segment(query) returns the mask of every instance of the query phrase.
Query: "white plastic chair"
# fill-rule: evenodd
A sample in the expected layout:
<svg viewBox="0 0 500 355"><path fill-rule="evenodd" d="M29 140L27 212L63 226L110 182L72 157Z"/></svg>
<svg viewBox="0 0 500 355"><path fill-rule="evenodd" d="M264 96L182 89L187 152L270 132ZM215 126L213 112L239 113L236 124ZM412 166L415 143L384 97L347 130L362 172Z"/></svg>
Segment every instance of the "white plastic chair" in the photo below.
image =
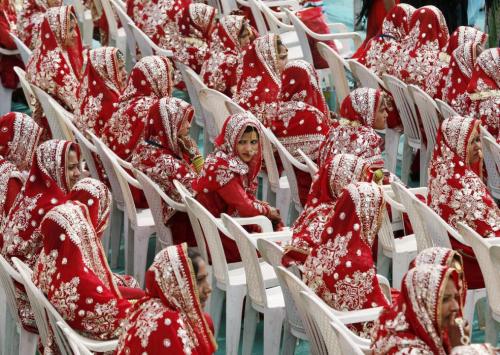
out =
<svg viewBox="0 0 500 355"><path fill-rule="evenodd" d="M133 23L128 23L133 33L138 47L141 53L142 57L157 55L165 56L171 58L173 57L173 51L161 48L157 45L140 29Z"/></svg>
<svg viewBox="0 0 500 355"><path fill-rule="evenodd" d="M92 355L92 353L87 349L78 343L78 340L70 330L61 322L57 322L57 324L61 330L62 330L66 337L69 345L73 354L74 355Z"/></svg>
<svg viewBox="0 0 500 355"><path fill-rule="evenodd" d="M240 336L241 319L243 308L243 302L247 292L247 284L245 271L241 263L229 264L227 263L222 244L219 235L219 231L228 236L230 236L220 219L216 218L197 201L193 198L185 195L184 199L188 209L196 216L197 222L201 226L211 257L213 276L213 280L210 310L212 318L214 322L215 336L217 336L220 326L223 302L226 298L226 353L237 355ZM261 269L266 287L272 287L277 285L277 281L276 276L271 266L264 262ZM272 231L272 226L269 220L262 216L243 219L249 222L246 224L260 224L265 231Z"/></svg>
<svg viewBox="0 0 500 355"><path fill-rule="evenodd" d="M421 149L420 160L420 184L424 186L426 185L424 169L426 169L425 163L426 151L425 145L422 142L420 128L414 102L406 84L397 78L387 74L383 74L383 80L394 99L404 128L405 140L402 162L401 177L403 183L408 184L410 170L412 157L412 149Z"/></svg>
<svg viewBox="0 0 500 355"><path fill-rule="evenodd" d="M125 31L124 26L120 27L119 26L110 2L110 0L94 0L100 2L104 14L108 25L109 39L108 46L112 46L117 48L125 55L127 55L127 35Z"/></svg>
<svg viewBox="0 0 500 355"><path fill-rule="evenodd" d="M111 161L105 151L105 144L96 136L87 130L87 135L90 136L99 157L101 161L107 177L110 184L113 197L113 207L111 212L110 235L109 241L104 246L106 251L111 250L110 266L115 269L118 265L121 233L124 232L124 240L129 239L127 234L129 229L126 225L129 221L125 219L125 202L119 181L114 169Z"/></svg>
<svg viewBox="0 0 500 355"><path fill-rule="evenodd" d="M257 252L251 240L252 236L243 229L244 228L226 214L222 214L221 219L231 235L235 240L239 250L242 259L247 281L247 296L245 311L243 349L243 354L250 354L252 350L252 346L254 342L257 323L259 313L264 314L264 354L279 354L280 346L281 333L285 312L285 305L283 295L280 286L270 288L266 288L264 284L264 279Z"/></svg>
<svg viewBox="0 0 500 355"><path fill-rule="evenodd" d="M426 186L428 182L428 170L427 168L432 157L434 149L436 143L437 133L440 124L439 109L435 101L427 93L417 86L409 84L408 89L413 98L421 119L425 134L426 140L426 153L424 165L426 169L420 170L421 178L421 186Z"/></svg>
<svg viewBox="0 0 500 355"><path fill-rule="evenodd" d="M211 89L207 87L202 89L198 93L199 101L202 106L204 111L208 113L208 116L212 119L214 123L218 133L222 131L223 126L226 119L231 114L228 109L226 103L227 102L232 100L224 94L218 91Z"/></svg>
<svg viewBox="0 0 500 355"><path fill-rule="evenodd" d="M86 9L82 1L80 0L65 0L62 2L66 5L71 5L74 7L76 15L82 34L82 41L83 45L87 48L92 48L93 26L93 21L91 11L90 9Z"/></svg>
<svg viewBox="0 0 500 355"><path fill-rule="evenodd" d="M350 69L347 61L343 58L335 51L324 43L318 43L317 45L318 51L323 58L328 64L331 78L333 82L333 86L335 89L337 103L336 107L338 112L340 109L340 103L349 95L350 91L345 69Z"/></svg>
<svg viewBox="0 0 500 355"><path fill-rule="evenodd" d="M370 352L370 340L359 337L353 333L341 322L334 315L330 307L314 293L301 291L300 295L306 309L311 315L319 329L328 350L329 355L339 353L343 354L362 355Z"/></svg>
<svg viewBox="0 0 500 355"><path fill-rule="evenodd" d="M135 37L130 26L133 21L127 14L126 10L123 5L121 0L109 0L110 3L114 11L118 17L122 27L125 32L127 44L126 45L127 65L127 69L130 71L133 67L137 61L137 45Z"/></svg>
<svg viewBox="0 0 500 355"><path fill-rule="evenodd" d="M449 117L457 116L458 114L449 104L439 99L436 99L435 101L438 107L440 112L444 119L451 118Z"/></svg>
<svg viewBox="0 0 500 355"><path fill-rule="evenodd" d="M59 123L59 120L55 112L53 105L50 101L52 97L42 89L32 84L31 85L32 90L36 98L39 102L41 106L48 123L52 136L52 138L65 140L67 138L62 128Z"/></svg>
<svg viewBox="0 0 500 355"><path fill-rule="evenodd" d="M5 343L1 344L6 355L15 349L9 349L5 346L14 340L7 337L14 335L10 330L15 329L19 332L19 343L18 347L19 351L19 355L23 355L27 354L32 355L36 352L38 338L38 334L29 332L23 328L21 319L19 318L16 300L16 292L14 282L14 280L22 284L23 283L20 275L5 259L1 254L0 257L0 284L5 295L5 301L8 309L2 317L2 325L0 326L0 330L3 334ZM15 322L13 323L8 323L9 318Z"/></svg>
<svg viewBox="0 0 500 355"><path fill-rule="evenodd" d="M27 102L32 113L34 109L33 105L33 101L35 97L32 89L29 83L26 78L26 72L22 69L16 66L14 70L20 81L20 84Z"/></svg>
<svg viewBox="0 0 500 355"><path fill-rule="evenodd" d="M82 336L71 328L53 306L42 292L32 281L32 272L29 267L17 258L13 258L13 262L18 270L29 297L32 308L38 311L40 318L42 318L45 325L51 329L61 354L66 355L72 355L71 348L61 330L57 325L58 322L62 323L74 336L79 342L92 351L101 352L113 351L118 346L118 340L111 340L105 341L95 340ZM37 326L40 331L39 323L39 319L36 312L35 315L37 322ZM37 304L34 307L33 303Z"/></svg>
<svg viewBox="0 0 500 355"><path fill-rule="evenodd" d="M487 181L489 189L493 197L498 200L500 199L500 145L491 137L482 132L482 145L484 153L484 158L485 164L488 174L488 181Z"/></svg>
<svg viewBox="0 0 500 355"><path fill-rule="evenodd" d="M22 60L25 66L27 65L32 55L32 51L27 47L21 39L12 33L8 33L13 40L17 47Z"/></svg>
<svg viewBox="0 0 500 355"><path fill-rule="evenodd" d="M63 136L63 139L70 141L75 141L75 138L68 124L72 122L74 118L74 114L69 112L63 107L54 99L52 97L48 97L48 102L51 107L54 114L55 119L57 120L57 124Z"/></svg>

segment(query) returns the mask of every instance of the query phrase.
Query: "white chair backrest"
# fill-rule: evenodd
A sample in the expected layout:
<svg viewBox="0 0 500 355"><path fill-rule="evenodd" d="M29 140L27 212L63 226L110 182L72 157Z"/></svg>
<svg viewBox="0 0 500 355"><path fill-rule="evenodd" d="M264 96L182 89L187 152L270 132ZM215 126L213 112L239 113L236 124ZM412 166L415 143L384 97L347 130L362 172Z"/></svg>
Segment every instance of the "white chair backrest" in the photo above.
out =
<svg viewBox="0 0 500 355"><path fill-rule="evenodd" d="M117 48L121 50L124 55L127 55L127 33L125 29L126 24L123 24L121 28L118 26L117 16L113 10L110 0L93 0L101 6L107 22L110 40L108 45L112 45Z"/></svg>
<svg viewBox="0 0 500 355"><path fill-rule="evenodd" d="M228 266L221 240L219 233L221 224L208 210L192 197L188 196L185 196L185 200L187 207L196 217L202 229L210 253L214 275L215 279L225 284L229 284Z"/></svg>
<svg viewBox="0 0 500 355"><path fill-rule="evenodd" d="M15 43L18 49L23 62L25 66L27 65L32 55L32 51L28 48L20 38L16 36L12 33L9 33L9 34Z"/></svg>
<svg viewBox="0 0 500 355"><path fill-rule="evenodd" d="M53 106L50 101L51 96L42 89L36 86L31 84L32 91L38 100L43 110L45 116L49 125L50 131L51 129L52 138L58 139L62 139L62 140L66 139L58 120Z"/></svg>
<svg viewBox="0 0 500 355"><path fill-rule="evenodd" d="M87 131L87 133L91 138L93 142L96 149L98 155L101 161L111 186L114 201L120 209L124 209L124 199L120 184L112 163L107 153L105 145L99 138L92 133Z"/></svg>
<svg viewBox="0 0 500 355"><path fill-rule="evenodd" d="M19 317L16 299L16 293L15 286L13 281L15 281L22 284L21 276L18 271L15 270L1 254L0 256L0 284L5 294L6 302L12 317L15 321L17 325L22 325L22 321Z"/></svg>
<svg viewBox="0 0 500 355"><path fill-rule="evenodd" d="M427 141L426 146L428 152L432 154L436 142L437 132L440 124L439 109L435 101L424 91L420 87L413 85L409 85L408 88L413 98L421 119Z"/></svg>
<svg viewBox="0 0 500 355"><path fill-rule="evenodd" d="M381 222L381 226L378 233L379 241L383 248L392 252L396 252L396 249L391 221L388 214L387 209L384 209Z"/></svg>
<svg viewBox="0 0 500 355"><path fill-rule="evenodd" d="M408 89L407 85L396 77L386 74L383 75L383 80L387 88L391 93L394 99L404 128L404 132L410 142L421 142L421 135L414 103Z"/></svg>
<svg viewBox="0 0 500 355"><path fill-rule="evenodd" d="M484 158L485 164L488 174L488 185L491 191L495 198L500 199L500 146L492 137L482 133L482 143L484 154Z"/></svg>
<svg viewBox="0 0 500 355"><path fill-rule="evenodd" d="M312 293L302 291L300 294L308 313L311 314L321 333L329 354L341 353L343 354L362 355L364 354L363 350L370 351L370 340L359 338L348 329L332 312L330 307L316 295ZM356 337L358 342L365 345L363 349L352 339Z"/></svg>
<svg viewBox="0 0 500 355"><path fill-rule="evenodd" d="M344 59L330 47L323 43L318 43L317 45L318 51L323 58L328 64L330 71L330 76L333 80L333 83L336 93L338 112L340 104L350 93L349 86L345 70L350 67L345 59Z"/></svg>
<svg viewBox="0 0 500 355"><path fill-rule="evenodd" d="M217 128L218 132L221 132L225 121L230 114L229 110L227 108L226 102L232 101L229 97L218 91L209 88L205 88L199 91L199 99L202 106L205 111L210 113L211 117L212 117Z"/></svg>
<svg viewBox="0 0 500 355"><path fill-rule="evenodd" d="M267 300L263 277L257 252L250 239L252 238L248 232L238 223L226 214L222 214L221 218L226 228L235 241L242 259L246 277L247 285L247 294L254 303L262 307L267 307Z"/></svg>
<svg viewBox="0 0 500 355"><path fill-rule="evenodd" d="M259 121L260 127L263 133L262 142L262 147L263 151L262 153L266 171L267 177L272 190L276 193L279 189L280 185L280 176L277 165L276 161L273 147L272 138L268 135L268 131L266 127Z"/></svg>
<svg viewBox="0 0 500 355"><path fill-rule="evenodd" d="M288 16L297 34L302 51L304 60L310 63L313 63L313 58L306 32L308 27L297 17L295 13L285 8L284 11Z"/></svg>
<svg viewBox="0 0 500 355"><path fill-rule="evenodd" d="M58 124L65 139L69 141L76 141L72 131L67 123L74 121L74 114L68 111L63 107L54 99L50 96L49 102L53 108Z"/></svg>
<svg viewBox="0 0 500 355"><path fill-rule="evenodd" d="M93 354L84 347L78 344L78 340L70 330L65 326L63 322L57 322L58 326L65 335L72 351L73 355L91 355Z"/></svg>
<svg viewBox="0 0 500 355"><path fill-rule="evenodd" d="M458 115L458 113L447 103L439 99L436 99L435 101L438 107L440 112L444 119L445 119Z"/></svg>
<svg viewBox="0 0 500 355"><path fill-rule="evenodd" d="M228 15L233 11L238 9L238 6L236 0L219 0L220 4L222 8L222 14L224 15Z"/></svg>
<svg viewBox="0 0 500 355"><path fill-rule="evenodd" d="M288 17L282 13L278 13L274 11L264 2L260 0L256 0L259 4L260 8L264 15L267 23L271 32L275 34L280 34L286 32L295 31L294 26L287 23L282 20L289 22Z"/></svg>
<svg viewBox="0 0 500 355"><path fill-rule="evenodd" d="M277 267L281 265L282 257L283 257L284 249L279 245L272 241L262 238L258 238L257 243L258 249L262 256L265 261L274 267Z"/></svg>
<svg viewBox="0 0 500 355"><path fill-rule="evenodd" d="M165 56L171 58L173 57L173 52L169 50L161 48L154 43L146 34L133 23L128 23L134 35L137 45L138 46L142 56L143 57L154 55L160 55Z"/></svg>
<svg viewBox="0 0 500 355"><path fill-rule="evenodd" d="M385 88L385 85L381 79L370 69L355 59L347 60L351 71L353 75L360 83L362 87L372 88L374 89Z"/></svg>
<svg viewBox="0 0 500 355"><path fill-rule="evenodd" d="M25 97L29 107L32 112L34 111L33 101L35 98L33 91L29 83L26 78L26 72L22 69L16 66L14 70L20 81L21 86Z"/></svg>
<svg viewBox="0 0 500 355"><path fill-rule="evenodd" d="M137 44L133 33L131 27L130 29L130 25L134 21L127 15L126 11L121 4L121 0L109 0L120 21L121 24L126 33L127 45L128 52L130 53L131 57L134 62L137 60L136 55Z"/></svg>
<svg viewBox="0 0 500 355"><path fill-rule="evenodd" d="M20 278L29 300L30 306L34 315L37 328L42 344L47 347L50 331L44 305L42 299L45 297L41 291L32 283L32 272L29 267L17 258L13 258L12 261L19 273Z"/></svg>
<svg viewBox="0 0 500 355"><path fill-rule="evenodd" d="M459 222L458 226L458 230L465 240L472 248L474 252L476 260L478 261L484 280L490 306L493 312L500 316L500 303L496 301L500 300L500 245L492 246L487 237L485 239L474 230L464 223Z"/></svg>
<svg viewBox="0 0 500 355"><path fill-rule="evenodd" d="M191 77L188 75L187 70L188 67L184 64L176 61L175 66L181 73L182 79L186 86L190 100L191 104L194 109L196 120L199 126L203 127L205 125L205 121L204 112L200 103L198 96L198 92L195 87L191 80Z"/></svg>
<svg viewBox="0 0 500 355"><path fill-rule="evenodd" d="M266 22L262 13L261 7L259 1L257 0L248 0L248 3L252 13L252 15L256 23L257 29L257 30L261 36L262 36L268 33L268 29L266 25Z"/></svg>

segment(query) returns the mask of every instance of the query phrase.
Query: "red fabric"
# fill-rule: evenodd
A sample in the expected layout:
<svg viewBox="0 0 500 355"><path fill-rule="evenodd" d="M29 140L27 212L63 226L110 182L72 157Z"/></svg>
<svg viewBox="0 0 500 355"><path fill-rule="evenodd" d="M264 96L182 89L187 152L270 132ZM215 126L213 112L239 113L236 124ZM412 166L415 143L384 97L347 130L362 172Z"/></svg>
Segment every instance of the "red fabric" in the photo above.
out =
<svg viewBox="0 0 500 355"><path fill-rule="evenodd" d="M254 114L265 126L275 117L278 106L278 97L281 85L277 63L277 41L278 37L274 34L269 34L258 38L253 43L244 49L245 53L243 57L242 73L238 81L234 99L240 106Z"/></svg>
<svg viewBox="0 0 500 355"><path fill-rule="evenodd" d="M284 265L287 266L293 264L302 265L313 247L318 247L321 241L321 235L325 228L325 224L333 217L337 200L345 187L352 182L362 181L366 181L367 177L366 173L369 166L369 162L350 154L339 154L320 165L320 169L313 182L308 195L307 201L304 205L304 210L292 226L293 231L292 240L289 246L285 247L284 260Z"/></svg>
<svg viewBox="0 0 500 355"><path fill-rule="evenodd" d="M17 47L13 40L9 34L12 33L16 34L16 30L17 16L15 9L12 3L8 0L2 0L0 3L0 47L7 49L17 49Z"/></svg>
<svg viewBox="0 0 500 355"><path fill-rule="evenodd" d="M480 119L482 124L493 136L498 142L500 139L500 134L498 108L500 104L500 96L491 92L500 90L500 81L498 78L498 73L500 69L500 48L493 48L483 51L477 59L475 67L470 81L466 90L470 95L472 101L467 110L470 116Z"/></svg>
<svg viewBox="0 0 500 355"><path fill-rule="evenodd" d="M385 308L376 322L373 332L371 349L374 353L387 354L414 353L445 355L450 351L446 333L443 334L439 326L441 314L440 310L444 293L448 280L452 279L459 290L458 276L456 270L446 266L425 264L409 270L403 279L401 292L396 302Z"/></svg>
<svg viewBox="0 0 500 355"><path fill-rule="evenodd" d="M15 165L8 161L4 159L0 155L0 220L4 220L12 207L15 200L17 196L20 192L23 186L24 180L21 174ZM3 242L0 241L0 247L2 246Z"/></svg>
<svg viewBox="0 0 500 355"><path fill-rule="evenodd" d="M468 164L467 150L471 135L474 131L478 131L479 121L472 118L457 117L443 121L438 132L436 147L429 166L429 185L428 202L429 206L454 228L457 228L457 223L462 222L468 225L483 237L500 237L500 230L498 226L500 219L500 211L482 180ZM454 249L460 252L464 259L464 267L467 284L473 289L484 287L484 282L472 249L450 238Z"/></svg>
<svg viewBox="0 0 500 355"><path fill-rule="evenodd" d="M380 226L380 217L384 207L383 191L377 184L362 182L348 185L336 203L334 214L326 223L317 246L313 247L303 266L303 281L332 308L342 311L351 311L389 305L381 289L376 274L376 270L372 256L372 246ZM366 324L356 327L361 335L368 336L370 331L370 326Z"/></svg>
<svg viewBox="0 0 500 355"><path fill-rule="evenodd" d="M143 352L150 354L160 354L164 353L179 354L208 355L216 352L217 346L198 298L195 274L187 253L187 248L185 244L164 248L156 257L151 267L146 273L146 288L147 296L133 306L116 350L116 355L131 354L139 354Z"/></svg>
<svg viewBox="0 0 500 355"><path fill-rule="evenodd" d="M370 12L369 12L367 21L366 38L368 40L380 33L384 19L388 12L385 7L384 0L374 0L371 6ZM396 4L400 1L396 0Z"/></svg>
<svg viewBox="0 0 500 355"><path fill-rule="evenodd" d="M17 88L19 83L19 79L14 71L14 67L19 67L24 69L24 64L21 59L17 56L12 56L0 55L0 79L2 84L5 88L13 90Z"/></svg>
<svg viewBox="0 0 500 355"><path fill-rule="evenodd" d="M49 8L62 6L63 4L62 0L25 0L23 3L23 7L18 17L18 29L17 33L19 37L31 50L35 49L40 32L40 27L43 22L44 16Z"/></svg>
<svg viewBox="0 0 500 355"><path fill-rule="evenodd" d="M319 34L330 34L330 31L324 15L322 7L312 7L301 10L296 13L297 17L312 31ZM313 59L314 67L317 69L324 69L329 67L326 61L319 53L317 47L317 43L320 42L325 44L337 52L337 48L334 41L330 40L326 41L319 41L307 35L308 39L309 45Z"/></svg>

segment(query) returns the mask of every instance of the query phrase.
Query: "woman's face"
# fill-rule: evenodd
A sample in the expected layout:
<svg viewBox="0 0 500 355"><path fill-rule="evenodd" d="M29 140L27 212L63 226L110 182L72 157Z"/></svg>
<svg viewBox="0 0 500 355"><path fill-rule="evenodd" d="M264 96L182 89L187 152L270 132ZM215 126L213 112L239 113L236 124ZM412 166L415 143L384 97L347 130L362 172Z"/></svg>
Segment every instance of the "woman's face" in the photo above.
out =
<svg viewBox="0 0 500 355"><path fill-rule="evenodd" d="M78 25L76 17L72 14L71 13L70 18L68 30L68 35L67 35L65 44L67 47L72 46L77 38L77 29Z"/></svg>
<svg viewBox="0 0 500 355"><path fill-rule="evenodd" d="M178 137L184 137L188 135L189 133L191 123L186 119L185 118L182 122L180 127L178 131Z"/></svg>
<svg viewBox="0 0 500 355"><path fill-rule="evenodd" d="M198 291L200 302L203 308L204 308L207 300L212 291L211 286L208 279L208 274L205 261L200 257L194 259L198 266L198 271L196 275L196 279Z"/></svg>
<svg viewBox="0 0 500 355"><path fill-rule="evenodd" d="M468 165L470 166L472 165L482 158L481 143L479 129L476 127L472 133L471 136L467 149Z"/></svg>
<svg viewBox="0 0 500 355"><path fill-rule="evenodd" d="M237 152L240 159L246 163L249 163L258 152L259 146L259 139L258 135L256 131L251 131L242 135L240 139L237 143Z"/></svg>
<svg viewBox="0 0 500 355"><path fill-rule="evenodd" d="M376 113L374 121L373 126L374 129L378 129L380 130L385 129L387 118L388 116L387 107L385 94L382 94L377 112Z"/></svg>
<svg viewBox="0 0 500 355"><path fill-rule="evenodd" d="M442 330L446 329L450 326L454 324L455 320L459 313L460 309L460 296L454 281L450 278L449 278L446 285L441 305L441 324Z"/></svg>
<svg viewBox="0 0 500 355"><path fill-rule="evenodd" d="M278 45L278 69L280 74L282 73L287 63L288 59L288 51L287 47L280 43Z"/></svg>
<svg viewBox="0 0 500 355"><path fill-rule="evenodd" d="M79 162L77 153L73 150L70 150L68 154L68 159L66 168L67 168L66 174L68 182L69 182L69 189L70 189L77 183L79 179L81 174L80 169L80 162Z"/></svg>
<svg viewBox="0 0 500 355"><path fill-rule="evenodd" d="M127 74L125 64L125 62L123 54L119 51L115 58L116 62L117 78L120 91L124 90L125 86L126 86Z"/></svg>
<svg viewBox="0 0 500 355"><path fill-rule="evenodd" d="M239 41L240 47L243 47L249 44L255 39L255 34L254 36L253 32L248 24L244 24L240 33L239 37Z"/></svg>

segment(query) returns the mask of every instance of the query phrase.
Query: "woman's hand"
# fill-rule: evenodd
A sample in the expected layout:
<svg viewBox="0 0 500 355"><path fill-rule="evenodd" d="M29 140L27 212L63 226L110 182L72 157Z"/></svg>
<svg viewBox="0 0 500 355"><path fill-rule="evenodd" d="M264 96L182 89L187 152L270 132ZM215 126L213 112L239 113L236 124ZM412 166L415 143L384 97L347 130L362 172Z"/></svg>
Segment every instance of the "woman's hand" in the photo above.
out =
<svg viewBox="0 0 500 355"><path fill-rule="evenodd" d="M281 221L281 217L279 212L276 208L272 207L270 207L270 210L267 216L271 221Z"/></svg>
<svg viewBox="0 0 500 355"><path fill-rule="evenodd" d="M463 344L461 338L462 338L462 334L459 324L458 326L454 320L449 326L448 329L448 335L450 343L450 345L452 348L456 346L465 345L469 345L467 344ZM463 320L464 323L463 328L463 332L464 336L467 336L470 340L471 328L469 322L465 320Z"/></svg>

